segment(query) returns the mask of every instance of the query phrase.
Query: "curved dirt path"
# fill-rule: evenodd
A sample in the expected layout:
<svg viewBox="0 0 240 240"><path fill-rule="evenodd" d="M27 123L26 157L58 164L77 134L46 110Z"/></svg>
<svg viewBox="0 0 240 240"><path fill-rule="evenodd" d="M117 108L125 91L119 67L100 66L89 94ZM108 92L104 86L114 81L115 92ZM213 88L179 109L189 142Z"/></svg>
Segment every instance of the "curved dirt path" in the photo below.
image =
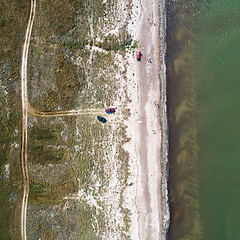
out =
<svg viewBox="0 0 240 240"><path fill-rule="evenodd" d="M27 28L25 37L25 41L23 47L22 63L21 70L21 78L22 100L22 138L21 159L23 179L23 197L22 201L21 222L21 238L25 240L26 238L26 221L27 205L29 190L28 168L27 165L27 124L28 114L27 81L27 64L28 52L31 34L34 19L35 15L36 0L31 0L31 6L28 25Z"/></svg>

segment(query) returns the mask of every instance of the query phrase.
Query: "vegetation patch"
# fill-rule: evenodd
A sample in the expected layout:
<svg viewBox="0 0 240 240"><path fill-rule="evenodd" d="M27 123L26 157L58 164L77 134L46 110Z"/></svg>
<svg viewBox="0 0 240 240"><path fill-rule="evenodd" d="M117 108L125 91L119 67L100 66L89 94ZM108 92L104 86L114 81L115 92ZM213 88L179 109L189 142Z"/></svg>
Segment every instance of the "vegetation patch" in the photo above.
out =
<svg viewBox="0 0 240 240"><path fill-rule="evenodd" d="M46 9L47 18L48 16L48 21L55 33L58 34L62 35L67 33L73 26L74 20L74 9L70 1L68 0L54 0L50 1L46 0L42 0L42 6L45 11Z"/></svg>
<svg viewBox="0 0 240 240"><path fill-rule="evenodd" d="M93 179L98 179L99 183L103 186L107 180L104 174L104 165L106 161L105 156L105 152L106 151L102 150L107 148L108 140L108 136L111 130L109 126L105 126L93 118L88 116L82 115L77 118L77 129L76 133L74 137L75 142L74 143L75 147L74 156L74 161L77 165L76 164L76 169L80 183L79 187L86 189L92 184Z"/></svg>
<svg viewBox="0 0 240 240"><path fill-rule="evenodd" d="M22 191L21 187L22 183L20 159L21 129L21 106L19 86L19 72L21 48L21 41L19 38L24 35L21 31L25 26L25 22L21 22L21 18L24 16L26 9L20 9L19 20L16 16L18 15L18 6L21 6L21 3L15 3L8 1L0 2L1 19L0 30L1 35L0 66L0 136L0 204L1 202L0 213L1 217L0 224L0 235L2 239L11 239L16 238L20 239L20 232L19 219L20 213L18 205L21 205Z"/></svg>
<svg viewBox="0 0 240 240"><path fill-rule="evenodd" d="M53 183L49 183L45 181L37 181L33 179L30 180L30 188L29 199L29 203L34 204L58 204L63 202L64 201L64 197L73 192L77 189L77 182L75 178L74 180L74 175L71 175L72 171L71 167L66 169L63 173L57 180L53 185Z"/></svg>
<svg viewBox="0 0 240 240"><path fill-rule="evenodd" d="M93 216L95 212L95 208L91 208L85 201L81 202L74 200L66 200L59 205L58 206L50 204L43 204L45 205L37 204L38 205L29 204L28 209L28 217L29 221L27 234L29 239L39 239L39 238L48 240L53 239L80 239L84 240L87 239L99 240L102 238L99 238L94 230L96 228L96 224L94 222Z"/></svg>
<svg viewBox="0 0 240 240"><path fill-rule="evenodd" d="M49 125L37 124L39 125L34 125L30 130L28 135L29 141L28 140L29 157L29 161L36 163L47 164L51 163L53 164L62 162L65 158L67 154L67 152L65 149L66 144L64 144L63 139L61 136L61 132L63 128L61 125L47 126Z"/></svg>
<svg viewBox="0 0 240 240"><path fill-rule="evenodd" d="M17 65L12 73L16 78L18 77L19 67L20 66L19 62L22 49L22 45L24 40L24 36L27 24L27 19L29 12L29 4L20 0L11 1L9 0L4 0L6 1L1 1L0 6L0 34L1 38L0 45L0 62L7 61L5 60L12 59L15 65Z"/></svg>
<svg viewBox="0 0 240 240"><path fill-rule="evenodd" d="M82 68L80 66L78 69L78 73L75 69L75 66L70 62L72 61L66 61L64 54L61 48L58 48L57 53L56 52L57 58L55 71L56 77L56 84L58 88L58 93L61 94L61 101L66 103L64 104L67 105L72 106L72 102L74 98L78 91L81 91L86 84L85 79L85 73L84 73Z"/></svg>
<svg viewBox="0 0 240 240"><path fill-rule="evenodd" d="M63 4L61 0L61 11L60 9L60 0L55 0L50 4L46 0L42 0L42 4L37 5L39 10L36 13L35 24L33 30L33 39L34 49L38 46L51 49L51 51L43 51L39 53L35 51L31 51L33 61L31 65L31 78L29 94L32 106L40 111L70 110L77 107L82 108L101 108L112 103L116 96L117 83L116 74L118 70L114 61L116 52L123 53L133 49L137 46L137 42L133 42L132 38L125 30L126 26L126 22L120 24L118 21L112 21L113 15L118 19L123 17L117 13L118 7L118 3L111 1L105 2L100 0L94 1L87 1L83 0L75 1L64 0ZM112 25L110 23L119 25L119 33L115 34L110 34L104 30ZM52 53L52 58L48 60L46 55ZM36 79L42 87L36 87ZM126 4L127 9L131 9L131 4ZM96 51L94 47L98 47L101 51ZM45 69L43 75L41 75L43 66ZM45 73L52 69L47 76ZM39 65L43 60L45 63Z"/></svg>

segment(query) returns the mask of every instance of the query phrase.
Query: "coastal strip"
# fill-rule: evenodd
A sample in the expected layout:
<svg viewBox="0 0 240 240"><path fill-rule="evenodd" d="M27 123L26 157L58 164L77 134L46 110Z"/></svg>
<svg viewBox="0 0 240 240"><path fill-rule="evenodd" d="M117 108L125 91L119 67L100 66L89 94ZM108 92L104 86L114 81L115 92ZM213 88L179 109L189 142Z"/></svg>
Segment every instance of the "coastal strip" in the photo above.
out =
<svg viewBox="0 0 240 240"><path fill-rule="evenodd" d="M168 139L169 133L167 115L167 90L166 67L166 63L165 61L167 48L166 33L167 22L166 9L166 4L165 0L160 0L159 7L160 24L159 22L160 29L159 33L160 43L160 60L161 66L159 74L160 76L160 107L161 111L160 116L160 121L162 133L161 150L161 165L162 175L161 184L162 206L162 240L166 239L166 236L169 228L170 220L170 213L168 199L168 175L169 171L168 168L168 164L169 158L168 160L169 143Z"/></svg>
<svg viewBox="0 0 240 240"><path fill-rule="evenodd" d="M131 110L131 115L125 123L127 127L127 134L132 140L123 147L129 152L130 160L130 176L129 178L130 186L125 189L125 204L130 208L131 216L131 222L130 233L131 239L166 239L170 218L168 202L168 190L167 186L168 172L168 125L167 121L166 72L165 58L166 50L166 20L165 1L149 0L140 1L134 0L133 5L138 7L133 7L132 22L135 22L134 26L129 23L128 30L135 40L139 41L139 46L137 50L141 50L141 61L137 61L136 57L128 56L128 79L135 79L129 83L127 88L128 92L132 98L128 106Z"/></svg>

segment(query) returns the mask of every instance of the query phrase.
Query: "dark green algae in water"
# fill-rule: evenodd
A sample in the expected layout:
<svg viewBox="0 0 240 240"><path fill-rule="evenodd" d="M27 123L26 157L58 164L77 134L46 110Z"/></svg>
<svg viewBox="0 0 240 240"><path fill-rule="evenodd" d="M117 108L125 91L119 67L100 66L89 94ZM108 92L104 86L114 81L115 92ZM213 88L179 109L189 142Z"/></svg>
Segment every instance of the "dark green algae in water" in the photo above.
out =
<svg viewBox="0 0 240 240"><path fill-rule="evenodd" d="M239 173L240 165L239 157L240 153L239 121L240 113L239 105L240 99L240 73L239 69L240 51L239 43L240 39L240 2L235 0L191 1L177 1L168 3L167 52L168 113L170 134L169 139L169 157L170 163L169 186L171 217L169 233L169 239L193 239L215 239L219 240L240 239L240 231L238 227L240 215L239 199L240 195L239 187L240 181Z"/></svg>
<svg viewBox="0 0 240 240"><path fill-rule="evenodd" d="M169 123L169 157L170 163L169 186L169 191L171 218L169 233L169 239L201 239L202 234L202 230L199 212L199 188L197 168L199 163L196 119L197 115L196 106L196 81L194 76L196 71L196 59L194 55L196 50L196 44L194 41L194 29L191 29L191 22L188 22L186 9L189 8L189 11L195 11L195 7L190 3L181 2L180 6L174 4L169 6L168 17L167 39L168 43L167 58L168 109Z"/></svg>

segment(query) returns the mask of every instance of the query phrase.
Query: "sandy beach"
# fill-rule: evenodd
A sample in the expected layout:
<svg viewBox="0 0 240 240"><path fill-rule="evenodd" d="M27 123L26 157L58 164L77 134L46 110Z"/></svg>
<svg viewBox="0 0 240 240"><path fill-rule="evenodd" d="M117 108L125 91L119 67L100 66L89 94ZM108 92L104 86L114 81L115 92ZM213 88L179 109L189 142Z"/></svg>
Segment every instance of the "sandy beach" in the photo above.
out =
<svg viewBox="0 0 240 240"><path fill-rule="evenodd" d="M134 6L141 6L133 9L133 16L136 17L134 26L129 26L128 30L134 37L134 39L139 41L139 49L142 55L141 61L137 61L136 57L129 56L129 61L128 74L130 79L134 74L134 81L128 87L132 100L128 107L131 109L131 117L126 122L128 134L132 141L125 145L125 149L130 153L130 162L133 185L127 188L125 192L125 201L131 208L131 239L165 239L169 220L169 215L167 201L167 188L166 184L167 174L167 170L166 166L167 160L167 135L166 100L165 53L165 31L166 25L165 16L165 1L149 0L143 1L133 1Z"/></svg>

